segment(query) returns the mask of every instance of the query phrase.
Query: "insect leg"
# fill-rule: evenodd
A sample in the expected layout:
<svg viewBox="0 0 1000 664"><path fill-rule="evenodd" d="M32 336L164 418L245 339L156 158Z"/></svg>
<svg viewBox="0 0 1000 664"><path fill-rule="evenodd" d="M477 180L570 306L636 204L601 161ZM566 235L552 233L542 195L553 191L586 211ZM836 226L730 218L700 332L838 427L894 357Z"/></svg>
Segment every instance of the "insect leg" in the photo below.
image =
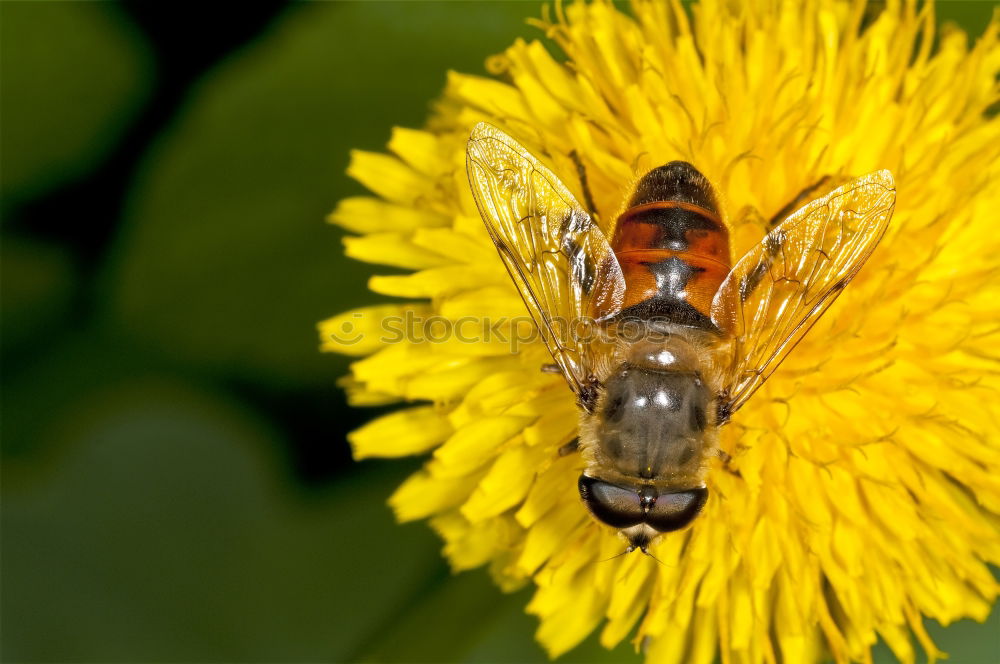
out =
<svg viewBox="0 0 1000 664"><path fill-rule="evenodd" d="M589 413L593 413L597 403L599 395L599 389L600 383L596 380L592 379L587 384L583 386L581 391L578 396L578 402L580 406Z"/></svg>
<svg viewBox="0 0 1000 664"><path fill-rule="evenodd" d="M561 373L561 369L558 364L552 363L541 364L541 373L557 374Z"/></svg>
<svg viewBox="0 0 1000 664"><path fill-rule="evenodd" d="M768 223L768 228L773 228L779 224L782 220L812 198L815 198L815 193L820 190L825 190L829 191L837 186L846 182L845 178L828 175L823 175L818 181L802 190L788 203L772 216Z"/></svg>
<svg viewBox="0 0 1000 664"><path fill-rule="evenodd" d="M753 269L742 277L739 284L739 296L741 302L745 302L768 273L775 258L781 250L785 241L785 233L779 230L773 229L765 236L764 241L767 251L760 259Z"/></svg>
<svg viewBox="0 0 1000 664"><path fill-rule="evenodd" d="M775 232L775 227L789 215L804 204L808 200L814 197L815 192L822 189L827 189L844 179L826 175L813 184L805 188L795 197L768 220L768 227L770 231L765 238L767 245L768 252L754 268L741 279L739 293L741 301L745 301L754 291L770 268L775 258L782 248L785 238L783 233Z"/></svg>
<svg viewBox="0 0 1000 664"><path fill-rule="evenodd" d="M715 450L717 456L721 459L723 467L726 471L738 477L742 477L739 470L733 468L731 464L734 458L728 453L720 449Z"/></svg>
<svg viewBox="0 0 1000 664"><path fill-rule="evenodd" d="M579 447L579 437L577 437L560 447L557 454L561 457L566 456L572 453L577 451Z"/></svg>
<svg viewBox="0 0 1000 664"><path fill-rule="evenodd" d="M716 426L724 426L729 420L732 414L732 403L728 391L724 391L717 396L716 403Z"/></svg>
<svg viewBox="0 0 1000 664"><path fill-rule="evenodd" d="M569 155L575 164L582 189L584 197L584 202L590 215L595 220L599 218L596 211L596 206L591 192L589 187L586 169L576 149L570 151Z"/></svg>

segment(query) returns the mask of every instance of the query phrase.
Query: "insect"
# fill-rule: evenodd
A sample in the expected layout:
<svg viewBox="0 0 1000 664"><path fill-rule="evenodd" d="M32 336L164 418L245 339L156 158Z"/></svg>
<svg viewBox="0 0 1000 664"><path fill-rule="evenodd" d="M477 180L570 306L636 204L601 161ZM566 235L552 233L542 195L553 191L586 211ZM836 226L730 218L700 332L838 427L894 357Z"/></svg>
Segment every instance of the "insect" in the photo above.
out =
<svg viewBox="0 0 1000 664"><path fill-rule="evenodd" d="M886 169L868 174L802 206L774 226L754 248L732 265L727 232L712 185L692 164L676 160L654 169L639 179L615 225L610 242L594 220L556 176L510 136L486 122L474 127L467 145L467 173L480 214L557 367L577 397L579 409L579 449L586 464L577 486L585 505L597 520L615 528L630 542L627 551L643 550L659 535L688 526L701 511L708 497L706 478L710 456L719 454L718 431L779 365L861 268L884 234L894 208L895 192L893 177ZM585 337L574 332L584 320L601 333Z"/></svg>

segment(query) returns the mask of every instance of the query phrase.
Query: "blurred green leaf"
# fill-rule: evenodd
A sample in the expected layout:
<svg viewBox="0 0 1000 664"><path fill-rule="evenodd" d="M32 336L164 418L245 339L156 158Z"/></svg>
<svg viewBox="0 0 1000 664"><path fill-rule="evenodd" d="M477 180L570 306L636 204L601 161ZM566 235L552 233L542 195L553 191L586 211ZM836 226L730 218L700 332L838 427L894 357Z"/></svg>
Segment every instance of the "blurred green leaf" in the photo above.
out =
<svg viewBox="0 0 1000 664"><path fill-rule="evenodd" d="M502 594L483 569L437 578L415 596L372 635L359 651L351 656L348 661L369 662L463 662L468 664L510 662L543 664L551 660L533 637L539 619L524 612L535 588L530 586L512 594ZM599 644L599 629L560 661L617 664L642 661L627 640L610 652Z"/></svg>
<svg viewBox="0 0 1000 664"><path fill-rule="evenodd" d="M939 25L949 22L954 22L967 32L970 38L970 43L974 43L979 36L983 34L998 4L989 0L938 0L933 7Z"/></svg>
<svg viewBox="0 0 1000 664"><path fill-rule="evenodd" d="M539 9L534 5L518 3L459 5L444 3L379 3L316 3L295 5L265 36L206 77L159 144L149 154L134 187L124 229L106 282L111 294L111 319L171 357L203 367L282 382L330 381L330 364L318 361L315 321L375 299L364 287L371 268L343 258L338 232L322 221L338 199L361 190L344 176L351 147L381 148L393 124L422 126L430 100L443 89L446 68L481 70L484 57L508 44L515 34L528 31L522 17Z"/></svg>
<svg viewBox="0 0 1000 664"><path fill-rule="evenodd" d="M532 589L504 596L482 570L450 576L439 555L440 543L424 523L395 525L384 501L410 467L404 464L362 464L328 490L307 492L294 488L282 472L281 439L268 422L231 399L171 375L130 346L83 331L71 335L32 367L6 379L4 413L0 426L5 455L2 468L3 572L1 603L3 661L316 661L407 661L544 662L548 659L533 639L538 620L523 613ZM608 654L594 638L567 656L566 661L627 661L628 645Z"/></svg>
<svg viewBox="0 0 1000 664"><path fill-rule="evenodd" d="M53 363L12 384L14 391L33 398L42 417L22 417L15 435L46 439L29 447L46 452L4 458L2 508L3 530L2 661L338 661L359 647L361 639L443 569L436 537L421 525L396 526L384 500L406 472L400 465L364 465L325 492L296 490L279 471L277 434L265 420L230 399L148 370L126 358L108 366L111 349L83 339L53 353ZM71 379L63 385L41 379L59 375L60 369ZM4 441L10 440L9 404L5 404Z"/></svg>
<svg viewBox="0 0 1000 664"><path fill-rule="evenodd" d="M0 2L0 78L4 90L0 100L0 115L3 119L3 139L0 145L0 189L5 207L20 199L32 197L90 169L110 148L150 91L151 59L142 37L113 3L27 2Z"/></svg>
<svg viewBox="0 0 1000 664"><path fill-rule="evenodd" d="M56 455L64 451L51 446L57 442L50 429L62 421L63 414L85 395L99 391L108 386L154 372L159 369L132 349L111 339L97 338L78 323L74 326L64 324L45 340L49 342L42 353L26 360L24 366L11 368L8 364L2 374L3 415L0 419L0 438L5 465L17 457L28 457L33 454ZM5 477L8 466L4 465Z"/></svg>
<svg viewBox="0 0 1000 664"><path fill-rule="evenodd" d="M4 351L42 336L56 336L60 331L53 328L69 306L75 289L75 273L67 252L63 249L16 237L4 236L0 245L0 282L2 286L2 315L0 319L0 337Z"/></svg>
<svg viewBox="0 0 1000 664"><path fill-rule="evenodd" d="M995 605L987 620L981 623L966 619L944 627L931 620L925 621L929 634L939 648L948 654L948 661L954 663L971 663L994 664L1000 661L1000 613ZM994 577L1000 577L998 570L994 567Z"/></svg>
<svg viewBox="0 0 1000 664"><path fill-rule="evenodd" d="M456 575L443 575L414 597L411 602L398 608L396 614L373 634L360 652L352 654L348 661L369 662L460 662L481 641L500 618L512 612L521 613L528 598L524 592L511 596L502 595L483 569ZM531 619L526 616L528 625L519 625L516 631L506 634L509 649L489 652L491 661L547 661L545 654L532 640ZM521 646L519 656L513 660L506 657L513 642Z"/></svg>
<svg viewBox="0 0 1000 664"><path fill-rule="evenodd" d="M537 617L526 614L525 609L535 589L533 585L497 603L499 608L490 621L477 631L477 638L461 656L460 661L470 664L488 664L492 662L535 662L542 664L552 661L532 637L540 624ZM643 661L643 657L636 653L628 638L610 651L599 645L600 627L581 644L561 657L557 661L566 663L583 662L590 664L637 664Z"/></svg>
<svg viewBox="0 0 1000 664"><path fill-rule="evenodd" d="M970 619L961 620L946 627L941 627L936 621L924 619L925 628L937 647L948 655L947 662L954 664L995 664L1000 661L1000 613L995 608L984 623L978 623ZM896 664L898 660L884 643L880 642L873 651L873 664ZM923 656L918 644L914 644L919 659ZM993 575L998 576L996 567Z"/></svg>

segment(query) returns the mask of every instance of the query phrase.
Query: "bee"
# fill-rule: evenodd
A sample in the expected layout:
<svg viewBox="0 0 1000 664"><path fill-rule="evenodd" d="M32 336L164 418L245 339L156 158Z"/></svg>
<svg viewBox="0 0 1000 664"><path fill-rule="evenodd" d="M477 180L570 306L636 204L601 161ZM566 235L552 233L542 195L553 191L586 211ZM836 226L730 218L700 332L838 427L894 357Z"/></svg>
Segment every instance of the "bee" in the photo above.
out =
<svg viewBox="0 0 1000 664"><path fill-rule="evenodd" d="M467 146L467 174L480 214L556 365L576 396L579 412L578 448L586 464L577 486L586 508L600 522L617 529L629 543L627 551L646 549L659 535L687 527L703 509L708 497L706 477L712 455L727 457L718 447L719 430L766 380L859 271L884 234L895 206L894 179L887 169L863 176L803 205L774 225L757 245L732 265L728 234L715 190L692 164L675 160L651 170L638 180L614 226L610 242L594 219L555 175L514 139L490 124L480 123L472 130ZM600 335L575 334L579 321L590 321ZM585 199L591 201L582 167L578 166Z"/></svg>

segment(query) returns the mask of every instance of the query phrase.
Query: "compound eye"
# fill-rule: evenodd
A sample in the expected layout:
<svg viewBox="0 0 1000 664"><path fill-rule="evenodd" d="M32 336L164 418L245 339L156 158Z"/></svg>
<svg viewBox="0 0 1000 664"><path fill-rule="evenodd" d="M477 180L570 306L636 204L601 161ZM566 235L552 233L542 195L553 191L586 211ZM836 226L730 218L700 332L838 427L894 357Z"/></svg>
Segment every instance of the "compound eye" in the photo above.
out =
<svg viewBox="0 0 1000 664"><path fill-rule="evenodd" d="M696 488L689 490L659 495L655 503L645 516L644 521L653 528L660 532L668 532L680 529L688 525L701 511L707 499L707 488Z"/></svg>
<svg viewBox="0 0 1000 664"><path fill-rule="evenodd" d="M646 515L643 509L640 496L635 489L623 488L596 478L581 475L578 485L581 496L591 513L600 521L615 528L627 528L642 523Z"/></svg>

